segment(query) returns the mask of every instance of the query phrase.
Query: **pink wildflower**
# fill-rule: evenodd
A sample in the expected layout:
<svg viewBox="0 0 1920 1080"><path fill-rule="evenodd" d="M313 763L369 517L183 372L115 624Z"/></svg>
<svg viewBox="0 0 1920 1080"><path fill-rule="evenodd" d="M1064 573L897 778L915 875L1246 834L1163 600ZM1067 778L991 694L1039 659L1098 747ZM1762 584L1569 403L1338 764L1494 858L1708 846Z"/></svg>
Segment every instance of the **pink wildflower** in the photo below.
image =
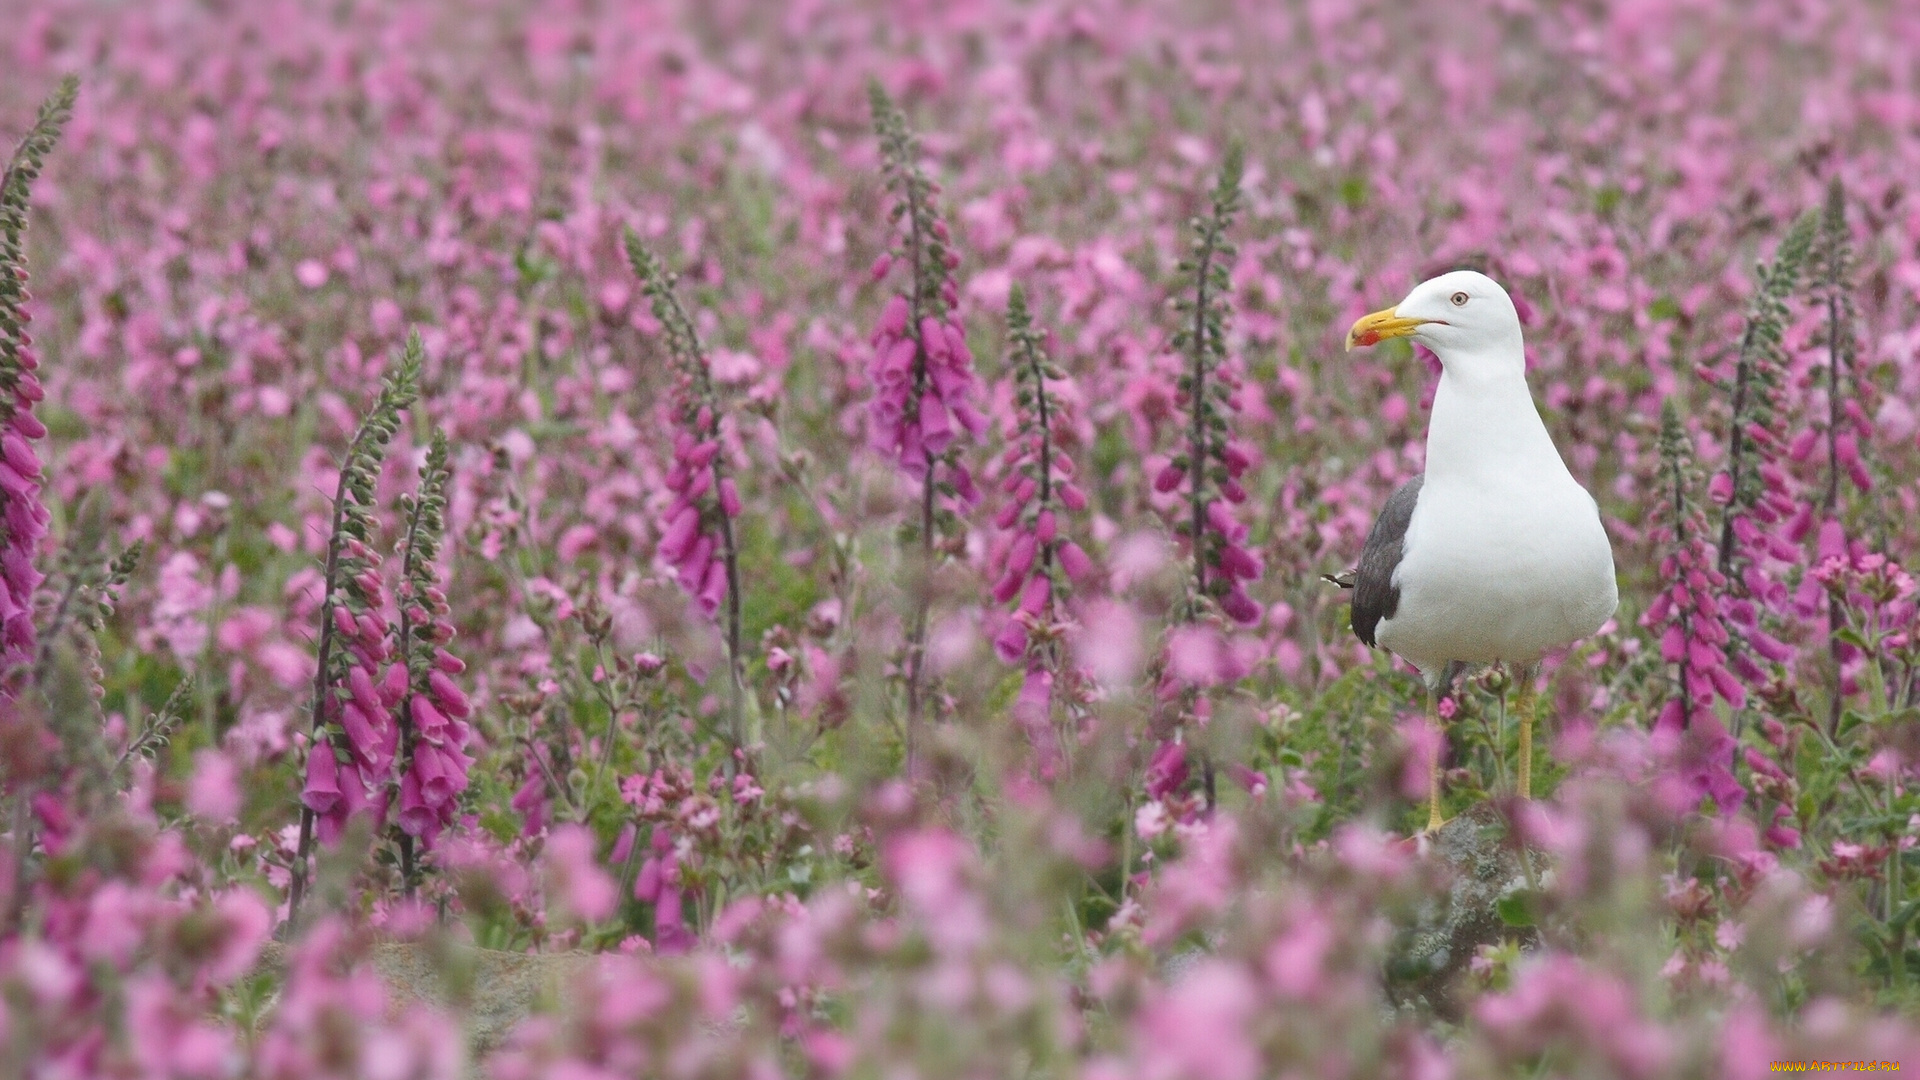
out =
<svg viewBox="0 0 1920 1080"><path fill-rule="evenodd" d="M629 261L651 302L654 316L664 333L666 348L675 372L668 408L673 462L664 483L671 497L659 519L658 555L673 571L678 585L707 617L714 617L738 583L733 521L742 509L736 482L728 471L723 411L710 360L691 319L674 290L677 279L640 242L638 235L629 230L625 239ZM739 622L737 596L729 611L730 624Z"/></svg>
<svg viewBox="0 0 1920 1080"><path fill-rule="evenodd" d="M1747 794L1732 772L1735 743L1711 706L1717 697L1736 710L1746 704L1745 688L1728 669L1725 649L1729 641L1719 597L1727 581L1713 565L1713 552L1702 536L1703 525L1689 496L1691 444L1671 400L1665 406L1660 444L1666 488L1656 508L1660 536L1669 546L1658 567L1666 586L1642 616L1642 625L1661 628L1660 657L1677 668L1675 692L1658 714L1653 728L1670 745L1677 745L1679 773L1695 799L1711 797L1722 814L1734 813Z"/></svg>

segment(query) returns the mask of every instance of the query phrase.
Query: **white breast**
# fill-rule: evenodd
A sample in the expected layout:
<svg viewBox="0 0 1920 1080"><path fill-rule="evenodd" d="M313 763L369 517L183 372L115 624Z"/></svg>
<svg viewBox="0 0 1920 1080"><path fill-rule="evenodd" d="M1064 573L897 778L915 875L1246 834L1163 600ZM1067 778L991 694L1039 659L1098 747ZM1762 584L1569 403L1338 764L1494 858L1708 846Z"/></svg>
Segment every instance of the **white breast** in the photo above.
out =
<svg viewBox="0 0 1920 1080"><path fill-rule="evenodd" d="M1571 479L1515 477L1508 482L1489 484L1429 476L1405 537L1404 554L1393 581L1402 590L1396 613L1377 628L1379 642L1424 670L1446 661L1530 663L1545 652L1594 633L1618 607L1611 549L1592 498Z"/></svg>
<svg viewBox="0 0 1920 1080"><path fill-rule="evenodd" d="M1545 652L1592 634L1616 611L1618 597L1610 545L1593 499L1567 471L1527 390L1516 339L1513 356L1479 370L1449 358L1436 395L1428 437L1425 477L1393 579L1400 589L1398 608L1377 629L1378 642L1426 671L1446 661L1531 663Z"/></svg>

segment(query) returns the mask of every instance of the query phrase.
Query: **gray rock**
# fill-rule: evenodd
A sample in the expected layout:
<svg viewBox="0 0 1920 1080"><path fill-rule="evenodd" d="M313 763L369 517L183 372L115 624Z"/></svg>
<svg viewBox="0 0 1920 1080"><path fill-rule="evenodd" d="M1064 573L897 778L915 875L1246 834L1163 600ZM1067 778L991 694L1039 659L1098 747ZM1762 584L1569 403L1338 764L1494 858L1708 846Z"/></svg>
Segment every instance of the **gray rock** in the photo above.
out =
<svg viewBox="0 0 1920 1080"><path fill-rule="evenodd" d="M1450 872L1448 888L1418 905L1409 921L1400 926L1385 969L1388 996L1398 1007L1422 1009L1447 1020L1459 1020L1464 1012L1459 983L1480 946L1514 939L1525 949L1534 946L1538 934L1531 925L1512 925L1502 913L1502 902L1524 923L1525 895L1531 886L1517 847L1508 841L1506 820L1494 804L1481 802L1447 823L1433 836L1433 853ZM1537 882L1544 885L1548 872L1540 853L1528 852Z"/></svg>
<svg viewBox="0 0 1920 1080"><path fill-rule="evenodd" d="M579 952L540 954L514 953L443 942L376 944L369 950L368 961L388 992L390 1010L396 1014L419 1003L460 1018L468 1034L470 1054L476 1063L498 1046L518 1022L555 1001L567 981L595 962L593 953ZM265 948L255 971L283 981L287 966L287 947L275 941ZM277 1004L277 992L268 1009Z"/></svg>

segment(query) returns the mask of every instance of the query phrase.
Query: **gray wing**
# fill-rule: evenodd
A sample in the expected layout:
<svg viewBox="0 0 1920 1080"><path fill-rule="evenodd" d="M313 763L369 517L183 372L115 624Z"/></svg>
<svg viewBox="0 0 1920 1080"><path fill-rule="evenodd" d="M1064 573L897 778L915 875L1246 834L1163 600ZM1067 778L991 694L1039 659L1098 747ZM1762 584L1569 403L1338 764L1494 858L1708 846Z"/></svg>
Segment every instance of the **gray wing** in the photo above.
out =
<svg viewBox="0 0 1920 1080"><path fill-rule="evenodd" d="M1366 538L1357 570L1354 597L1351 608L1351 624L1355 636L1369 647L1376 647L1376 629L1379 622L1396 614L1401 591L1393 582L1393 575L1402 558L1404 538L1423 483L1423 476L1417 476L1404 484L1389 497Z"/></svg>

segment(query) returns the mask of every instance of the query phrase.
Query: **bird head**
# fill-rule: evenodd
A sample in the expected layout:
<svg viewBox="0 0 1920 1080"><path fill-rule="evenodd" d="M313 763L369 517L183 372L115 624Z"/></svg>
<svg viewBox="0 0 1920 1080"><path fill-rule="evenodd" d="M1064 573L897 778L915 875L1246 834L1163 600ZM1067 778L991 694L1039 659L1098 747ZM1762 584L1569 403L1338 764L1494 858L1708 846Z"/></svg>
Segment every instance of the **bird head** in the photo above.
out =
<svg viewBox="0 0 1920 1080"><path fill-rule="evenodd" d="M1353 324L1346 338L1346 348L1370 346L1393 337L1409 337L1433 350L1449 368L1455 360L1470 357L1507 359L1523 356L1519 317L1511 299L1501 285L1477 271L1456 270L1420 283L1396 307L1367 315Z"/></svg>

